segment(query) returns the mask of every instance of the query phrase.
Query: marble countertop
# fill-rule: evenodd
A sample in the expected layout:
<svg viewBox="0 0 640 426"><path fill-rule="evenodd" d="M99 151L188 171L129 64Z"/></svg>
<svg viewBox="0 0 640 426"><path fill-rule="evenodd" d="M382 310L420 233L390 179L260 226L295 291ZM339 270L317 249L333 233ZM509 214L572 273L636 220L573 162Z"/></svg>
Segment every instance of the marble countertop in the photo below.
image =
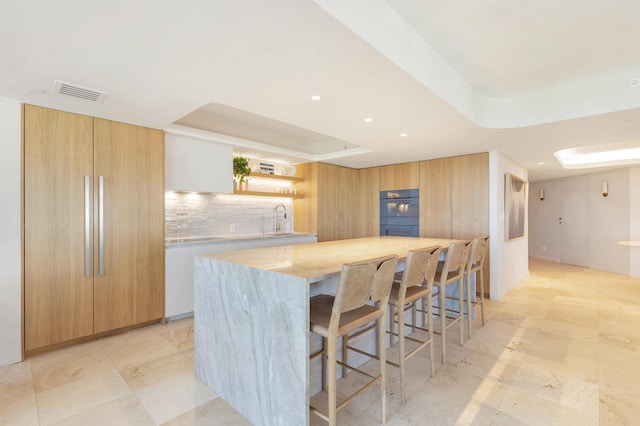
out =
<svg viewBox="0 0 640 426"><path fill-rule="evenodd" d="M238 252L228 252L204 255L206 257L258 269L271 271L307 279L308 282L317 282L339 274L343 263L353 262L387 255L396 254L402 259L406 257L408 250L438 245L445 248L457 240L429 238L395 237L386 236L293 245L245 250Z"/></svg>
<svg viewBox="0 0 640 426"><path fill-rule="evenodd" d="M276 235L272 233L258 234L236 234L213 236L183 237L171 238L165 239L165 247L185 246L194 245L199 245L217 243L224 243L237 241L258 240L273 238L295 237L310 236L316 234L300 233L295 232L291 233L280 233Z"/></svg>

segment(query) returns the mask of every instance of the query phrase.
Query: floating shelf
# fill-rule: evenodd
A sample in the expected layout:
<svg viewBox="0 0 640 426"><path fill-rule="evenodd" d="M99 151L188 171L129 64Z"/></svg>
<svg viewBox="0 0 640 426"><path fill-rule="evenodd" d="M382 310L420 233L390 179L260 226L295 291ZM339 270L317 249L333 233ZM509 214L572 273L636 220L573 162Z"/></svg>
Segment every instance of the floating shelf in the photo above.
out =
<svg viewBox="0 0 640 426"><path fill-rule="evenodd" d="M300 194L294 194L278 193L272 192L254 191L234 190L233 194L237 195L260 196L270 197L289 198L299 199L300 198L304 198L304 195Z"/></svg>
<svg viewBox="0 0 640 426"><path fill-rule="evenodd" d="M287 198L297 199L304 198L304 194L297 194L273 192L260 191L242 190L234 189L233 194L239 195L258 196L272 197ZM252 172L250 176L253 177L263 179L267 179L279 181L288 181L294 183L303 182L304 178L292 176L288 176L269 174L262 173L256 172Z"/></svg>
<svg viewBox="0 0 640 426"><path fill-rule="evenodd" d="M288 176L269 174L262 173L256 172L252 172L251 175L252 177L269 179L280 180L295 182L303 182L304 178L293 176Z"/></svg>

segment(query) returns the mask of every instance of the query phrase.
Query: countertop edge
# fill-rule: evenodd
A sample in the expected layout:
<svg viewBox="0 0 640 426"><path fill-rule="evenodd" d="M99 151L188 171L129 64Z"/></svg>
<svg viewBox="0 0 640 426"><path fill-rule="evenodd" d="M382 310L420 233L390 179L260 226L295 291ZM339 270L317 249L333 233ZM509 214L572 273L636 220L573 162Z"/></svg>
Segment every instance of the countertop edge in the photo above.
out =
<svg viewBox="0 0 640 426"><path fill-rule="evenodd" d="M252 234L228 236L213 236L209 239L186 240L182 241L165 242L165 249L192 246L230 243L244 241L260 241L272 239L297 238L310 237L317 237L317 234L301 233L289 233L282 235L271 235L267 234L263 235L257 234Z"/></svg>

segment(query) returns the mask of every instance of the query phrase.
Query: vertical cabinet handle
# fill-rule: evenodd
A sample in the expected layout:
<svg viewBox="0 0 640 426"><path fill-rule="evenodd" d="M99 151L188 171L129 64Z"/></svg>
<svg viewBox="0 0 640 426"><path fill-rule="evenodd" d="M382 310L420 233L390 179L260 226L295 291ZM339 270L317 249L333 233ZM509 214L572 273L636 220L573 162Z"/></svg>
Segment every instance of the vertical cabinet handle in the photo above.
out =
<svg viewBox="0 0 640 426"><path fill-rule="evenodd" d="M91 228L90 223L91 219L90 210L90 180L88 175L84 175L84 204L85 212L84 210L85 232L85 277L91 276Z"/></svg>
<svg viewBox="0 0 640 426"><path fill-rule="evenodd" d="M99 176L99 236L99 275L104 275L104 176Z"/></svg>

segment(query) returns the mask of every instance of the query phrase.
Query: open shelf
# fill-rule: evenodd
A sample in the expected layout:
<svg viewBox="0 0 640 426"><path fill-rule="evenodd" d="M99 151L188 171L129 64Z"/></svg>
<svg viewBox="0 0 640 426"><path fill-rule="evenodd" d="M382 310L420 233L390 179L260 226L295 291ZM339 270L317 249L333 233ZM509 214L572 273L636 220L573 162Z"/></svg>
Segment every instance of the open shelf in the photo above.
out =
<svg viewBox="0 0 640 426"><path fill-rule="evenodd" d="M262 173L256 172L252 172L250 177L263 178L268 179L281 180L293 182L303 182L304 180L303 178L294 176L288 176L269 174Z"/></svg>
<svg viewBox="0 0 640 426"><path fill-rule="evenodd" d="M239 195L271 197L288 198L296 199L305 198L303 194L282 193L278 192L260 191L244 190L234 189L233 194ZM304 182L304 178L300 177L269 174L256 172L252 172L250 177L262 179L266 179L280 181L286 181L294 183Z"/></svg>
<svg viewBox="0 0 640 426"><path fill-rule="evenodd" d="M255 191L234 190L234 194L238 195L261 196L271 197L288 198L293 198L295 199L304 198L304 195L300 194L291 194L271 192Z"/></svg>

